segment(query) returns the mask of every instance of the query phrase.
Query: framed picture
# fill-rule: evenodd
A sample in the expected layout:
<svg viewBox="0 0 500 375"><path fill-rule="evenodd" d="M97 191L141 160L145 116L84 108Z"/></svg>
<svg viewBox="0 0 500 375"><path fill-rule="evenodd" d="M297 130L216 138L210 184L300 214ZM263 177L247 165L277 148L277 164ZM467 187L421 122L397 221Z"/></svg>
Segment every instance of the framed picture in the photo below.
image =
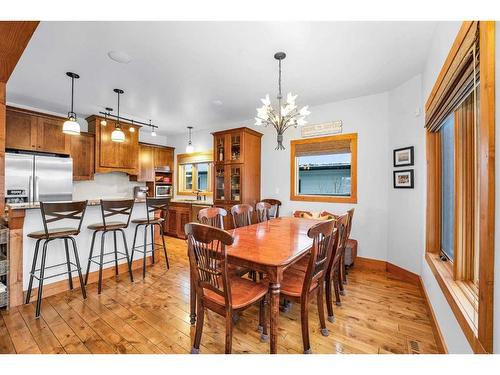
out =
<svg viewBox="0 0 500 375"><path fill-rule="evenodd" d="M394 188L396 189L404 188L408 188L413 189L414 187L414 171L412 170L397 170L393 172Z"/></svg>
<svg viewBox="0 0 500 375"><path fill-rule="evenodd" d="M404 148L396 149L393 152L393 159L394 167L411 166L415 165L414 164L414 146Z"/></svg>

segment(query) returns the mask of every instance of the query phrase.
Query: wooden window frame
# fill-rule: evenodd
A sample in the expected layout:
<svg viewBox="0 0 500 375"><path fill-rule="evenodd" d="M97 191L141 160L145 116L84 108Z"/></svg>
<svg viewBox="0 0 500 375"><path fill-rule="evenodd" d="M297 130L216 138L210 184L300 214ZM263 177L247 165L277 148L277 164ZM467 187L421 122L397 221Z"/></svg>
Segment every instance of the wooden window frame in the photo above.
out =
<svg viewBox="0 0 500 375"><path fill-rule="evenodd" d="M291 141L290 158L290 200L295 201L327 202L332 203L357 203L357 145L358 133L350 133L348 134L343 134L330 136L293 140ZM300 144L307 144L323 142L338 141L344 141L349 139L350 143L351 155L351 195L347 197L337 196L299 195L296 191L298 178L296 164L296 146Z"/></svg>
<svg viewBox="0 0 500 375"><path fill-rule="evenodd" d="M177 195L196 196L197 184L197 170L196 165L202 163L208 163L208 189L199 194L202 195L212 195L213 163L213 150L203 151L191 153L177 154ZM182 166L186 164L193 164L193 185L191 190L184 190L184 178L182 170L183 170Z"/></svg>
<svg viewBox="0 0 500 375"><path fill-rule="evenodd" d="M479 250L479 277L477 289L471 288L470 283L456 280L453 265L440 259L441 220L440 211L441 204L440 189L440 142L439 133L426 131L427 175L427 210L426 233L426 251L425 258L467 339L475 353L493 353L493 298L494 264L495 166L494 156L495 142L495 21L479 21L480 83L479 91L480 105L478 109L479 123L478 150L478 188L480 193L479 208ZM458 58L461 47L470 29L476 23L468 21L463 23L426 103L426 111L438 101L436 94L454 65L454 60ZM473 306L476 298L477 307ZM477 290L477 296L472 296Z"/></svg>

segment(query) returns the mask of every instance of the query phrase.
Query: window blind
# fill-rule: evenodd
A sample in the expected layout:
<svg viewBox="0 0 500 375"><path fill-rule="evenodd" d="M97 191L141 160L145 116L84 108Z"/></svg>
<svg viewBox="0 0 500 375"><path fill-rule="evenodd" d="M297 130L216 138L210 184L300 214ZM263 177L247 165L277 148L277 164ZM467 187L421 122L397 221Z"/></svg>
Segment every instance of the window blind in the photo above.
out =
<svg viewBox="0 0 500 375"><path fill-rule="evenodd" d="M334 154L351 153L351 139L340 139L338 140L329 140L310 143L299 143L295 145L295 157L306 156L319 155Z"/></svg>

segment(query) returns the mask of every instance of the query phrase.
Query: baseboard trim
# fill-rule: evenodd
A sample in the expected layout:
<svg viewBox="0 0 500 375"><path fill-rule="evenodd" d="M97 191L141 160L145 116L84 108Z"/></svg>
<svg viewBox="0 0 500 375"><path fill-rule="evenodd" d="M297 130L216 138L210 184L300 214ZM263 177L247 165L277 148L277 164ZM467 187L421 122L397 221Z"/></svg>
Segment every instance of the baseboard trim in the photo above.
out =
<svg viewBox="0 0 500 375"><path fill-rule="evenodd" d="M425 300L428 313L430 317L433 332L438 350L444 354L448 353L447 347L441 331L437 322L437 319L422 281L420 275L414 273L391 263L381 260L361 257L357 257L355 263L355 268L367 269L377 271L384 271L390 274L397 279L411 283L418 286Z"/></svg>

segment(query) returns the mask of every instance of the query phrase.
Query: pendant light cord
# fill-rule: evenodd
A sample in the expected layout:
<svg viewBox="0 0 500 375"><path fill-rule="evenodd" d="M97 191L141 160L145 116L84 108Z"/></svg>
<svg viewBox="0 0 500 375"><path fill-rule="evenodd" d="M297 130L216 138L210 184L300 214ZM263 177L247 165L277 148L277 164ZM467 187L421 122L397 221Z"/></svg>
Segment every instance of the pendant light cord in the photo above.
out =
<svg viewBox="0 0 500 375"><path fill-rule="evenodd" d="M117 104L117 123L116 127L119 128L120 126L120 115L119 117L120 113L120 92L117 92L118 97Z"/></svg>

